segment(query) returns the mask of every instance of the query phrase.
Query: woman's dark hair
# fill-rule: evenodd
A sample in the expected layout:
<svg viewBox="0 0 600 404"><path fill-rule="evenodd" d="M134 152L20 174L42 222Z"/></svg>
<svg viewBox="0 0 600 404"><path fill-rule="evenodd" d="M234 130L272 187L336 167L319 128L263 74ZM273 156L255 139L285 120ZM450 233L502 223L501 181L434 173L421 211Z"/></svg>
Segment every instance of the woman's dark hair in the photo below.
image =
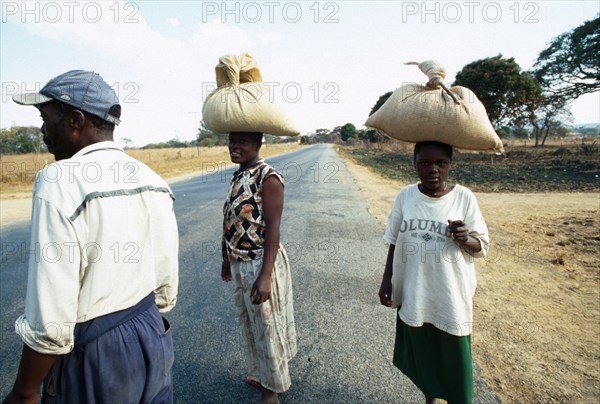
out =
<svg viewBox="0 0 600 404"><path fill-rule="evenodd" d="M262 144L263 137L263 133L261 132L252 132L248 134L255 139L257 143Z"/></svg>
<svg viewBox="0 0 600 404"><path fill-rule="evenodd" d="M430 146L435 146L444 149L448 154L450 160L452 160L453 152L453 147L445 143L440 142L436 141L421 141L423 142L418 142L415 144L414 151L414 162L416 162L416 157L423 147Z"/></svg>
<svg viewBox="0 0 600 404"><path fill-rule="evenodd" d="M247 137L253 140L255 143L262 144L263 137L263 133L261 132L229 132L232 133L238 133L242 134Z"/></svg>

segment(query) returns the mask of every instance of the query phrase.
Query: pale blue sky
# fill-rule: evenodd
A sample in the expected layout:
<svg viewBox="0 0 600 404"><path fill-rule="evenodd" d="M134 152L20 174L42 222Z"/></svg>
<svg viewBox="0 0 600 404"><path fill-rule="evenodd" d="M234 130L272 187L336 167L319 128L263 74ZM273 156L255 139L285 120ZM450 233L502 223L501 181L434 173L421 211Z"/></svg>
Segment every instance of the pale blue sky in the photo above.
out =
<svg viewBox="0 0 600 404"><path fill-rule="evenodd" d="M123 106L123 122L117 129L115 138L129 137L137 146L178 137L183 140L193 139L200 119L203 99L214 85L214 67L222 54L248 52L258 61L264 79L275 89L275 96L285 107L303 133L351 122L360 128L379 96L408 82L423 82L425 78L416 67L402 65L407 61L439 60L447 69L446 82L451 84L457 71L470 62L499 54L515 58L523 69L529 69L541 51L552 38L593 18L600 12L599 1L551 2L325 2L197 2L136 1L124 2L110 0L101 2L58 2L30 3L3 1L0 43L0 72L2 87L0 126L41 124L39 113L33 108L15 106L10 97L12 93L38 89L54 76L71 69L97 70L118 92ZM577 99L571 107L576 123L600 122L600 92Z"/></svg>

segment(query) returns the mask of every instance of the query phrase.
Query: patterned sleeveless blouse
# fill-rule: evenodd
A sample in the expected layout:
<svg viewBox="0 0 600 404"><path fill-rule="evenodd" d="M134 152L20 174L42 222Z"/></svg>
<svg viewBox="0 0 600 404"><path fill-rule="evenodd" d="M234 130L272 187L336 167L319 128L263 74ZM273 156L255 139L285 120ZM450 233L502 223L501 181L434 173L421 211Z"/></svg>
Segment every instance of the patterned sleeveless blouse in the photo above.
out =
<svg viewBox="0 0 600 404"><path fill-rule="evenodd" d="M262 184L267 177L274 175L284 184L283 178L277 171L260 159L255 167L234 172L231 182L229 193L224 205L223 238L223 252L228 254L229 260L248 261L261 258L263 254L263 248L265 228L262 199Z"/></svg>

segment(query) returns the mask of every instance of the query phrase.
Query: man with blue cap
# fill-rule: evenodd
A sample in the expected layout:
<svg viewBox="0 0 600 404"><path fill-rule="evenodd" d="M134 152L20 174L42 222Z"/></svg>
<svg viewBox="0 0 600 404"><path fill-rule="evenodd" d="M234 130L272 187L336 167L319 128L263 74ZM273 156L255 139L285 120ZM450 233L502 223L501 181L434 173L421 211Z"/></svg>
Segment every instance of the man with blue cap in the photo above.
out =
<svg viewBox="0 0 600 404"><path fill-rule="evenodd" d="M17 319L15 329L24 343L16 382L5 402L38 402L43 382L42 402L63 403L168 403L173 401L172 379L173 345L169 324L161 314L170 311L176 303L178 280L178 233L173 207L173 193L165 181L144 164L128 156L113 140L114 127L120 122L121 108L115 92L96 72L73 70L53 78L39 93L13 95L15 103L34 106L41 112L44 141L57 161L38 172L33 192L32 229L24 314Z"/></svg>

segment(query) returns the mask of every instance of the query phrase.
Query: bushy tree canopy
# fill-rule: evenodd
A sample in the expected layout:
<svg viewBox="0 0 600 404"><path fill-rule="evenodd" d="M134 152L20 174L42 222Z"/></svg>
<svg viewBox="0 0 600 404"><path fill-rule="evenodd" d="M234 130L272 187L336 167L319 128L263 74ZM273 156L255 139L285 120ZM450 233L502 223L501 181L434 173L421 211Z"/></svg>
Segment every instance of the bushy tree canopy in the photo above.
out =
<svg viewBox="0 0 600 404"><path fill-rule="evenodd" d="M593 20L584 22L581 26L560 35L552 40L547 48L540 53L533 69L536 78L541 84L545 91L557 96L561 96L570 100L577 98L584 94L600 90L600 16Z"/></svg>
<svg viewBox="0 0 600 404"><path fill-rule="evenodd" d="M494 57L478 60L468 64L457 74L454 84L466 87L472 90L481 101L485 107L492 124L496 127L506 124L511 124L523 120L528 114L527 107L541 98L542 94L542 89L529 73L521 71L520 67L513 58L503 58L501 54Z"/></svg>
<svg viewBox="0 0 600 404"><path fill-rule="evenodd" d="M206 147L210 147L220 145L226 145L228 142L228 136L221 134L216 133L208 129L202 120L200 123L198 130L196 144L197 142L197 146Z"/></svg>
<svg viewBox="0 0 600 404"><path fill-rule="evenodd" d="M387 100L392 94L394 92L390 91L386 93L382 95L381 95L375 104L372 108L369 114L369 116L375 113Z"/></svg>
<svg viewBox="0 0 600 404"><path fill-rule="evenodd" d="M352 138L356 138L358 136L355 125L351 123L347 123L341 127L340 132L341 139L344 141L347 141Z"/></svg>
<svg viewBox="0 0 600 404"><path fill-rule="evenodd" d="M0 154L20 154L45 152L48 150L42 140L42 135L39 127L29 127L15 126L10 128L4 128L0 129Z"/></svg>

